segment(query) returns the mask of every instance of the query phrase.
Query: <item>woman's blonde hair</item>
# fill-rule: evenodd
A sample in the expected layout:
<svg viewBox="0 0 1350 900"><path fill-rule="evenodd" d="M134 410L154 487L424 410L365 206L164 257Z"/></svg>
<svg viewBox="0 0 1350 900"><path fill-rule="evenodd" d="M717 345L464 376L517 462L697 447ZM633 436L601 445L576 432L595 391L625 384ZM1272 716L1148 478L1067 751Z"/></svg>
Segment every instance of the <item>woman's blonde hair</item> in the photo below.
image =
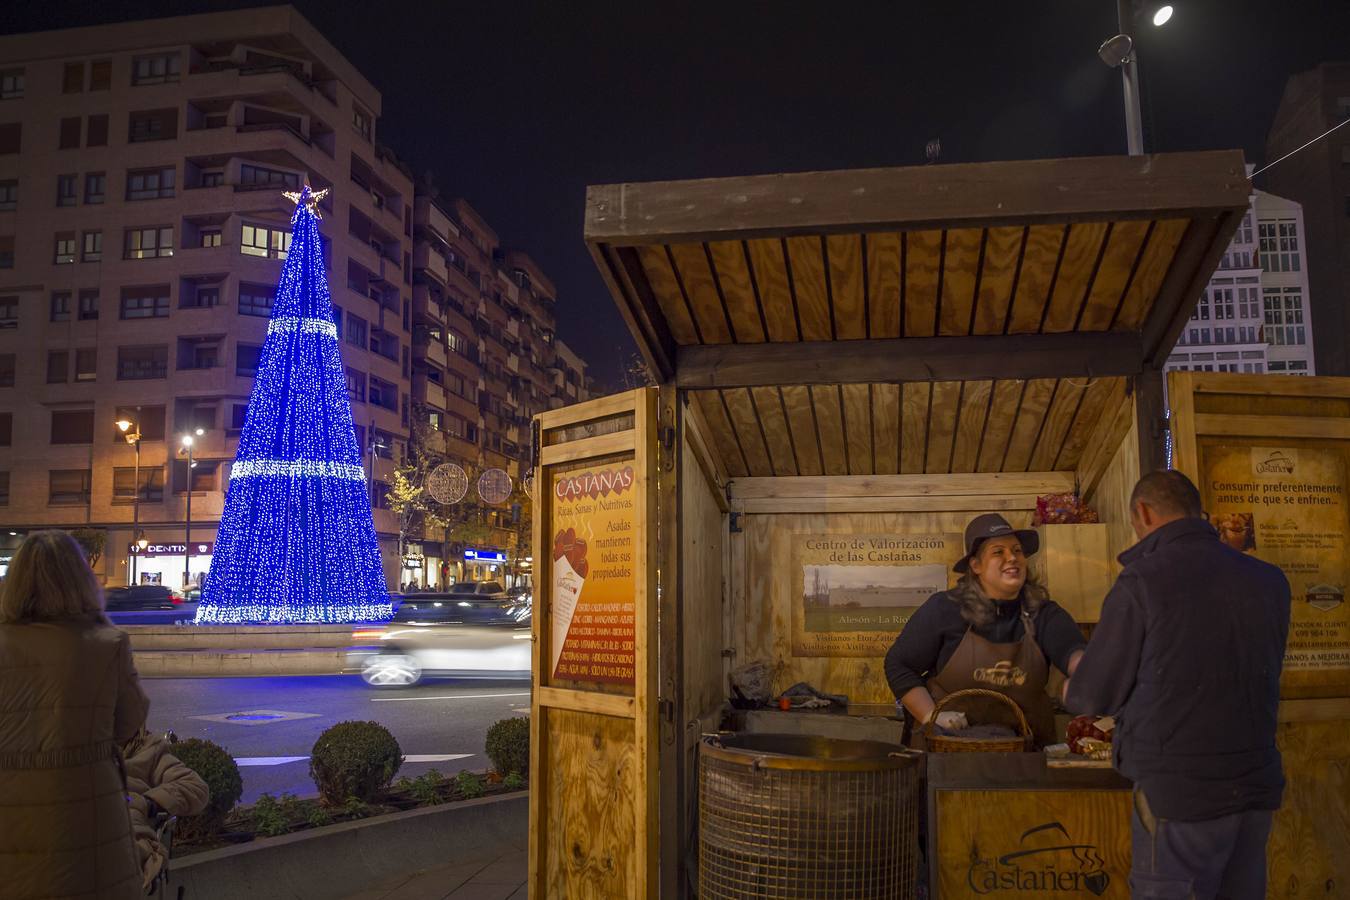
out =
<svg viewBox="0 0 1350 900"><path fill-rule="evenodd" d="M0 593L0 623L6 624L71 619L85 617L102 618L104 607L103 594L79 544L67 533L56 529L31 533L14 554Z"/></svg>

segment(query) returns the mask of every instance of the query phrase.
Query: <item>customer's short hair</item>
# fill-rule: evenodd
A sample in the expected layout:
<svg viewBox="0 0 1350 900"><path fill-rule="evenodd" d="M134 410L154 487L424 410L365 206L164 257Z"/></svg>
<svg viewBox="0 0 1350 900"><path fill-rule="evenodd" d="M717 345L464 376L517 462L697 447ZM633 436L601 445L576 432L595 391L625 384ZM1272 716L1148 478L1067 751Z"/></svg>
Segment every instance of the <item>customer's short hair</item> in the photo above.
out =
<svg viewBox="0 0 1350 900"><path fill-rule="evenodd" d="M1196 486L1183 474L1175 470L1149 472L1139 480L1133 489L1130 500L1130 507L1132 511L1138 503L1145 503L1163 515L1172 516L1199 517L1203 515L1202 501Z"/></svg>
<svg viewBox="0 0 1350 900"><path fill-rule="evenodd" d="M0 624L63 620L101 616L104 608L103 593L79 544L68 533L58 530L32 532L23 542L13 556L0 595Z"/></svg>

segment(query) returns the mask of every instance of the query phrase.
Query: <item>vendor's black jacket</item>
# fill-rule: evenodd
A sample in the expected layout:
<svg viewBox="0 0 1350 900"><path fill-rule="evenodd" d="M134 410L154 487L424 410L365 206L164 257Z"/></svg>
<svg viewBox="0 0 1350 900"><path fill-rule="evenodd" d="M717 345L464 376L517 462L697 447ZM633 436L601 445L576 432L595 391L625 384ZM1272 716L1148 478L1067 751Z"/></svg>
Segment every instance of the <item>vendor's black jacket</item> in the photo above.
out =
<svg viewBox="0 0 1350 900"><path fill-rule="evenodd" d="M1105 601L1100 622L1068 688L1067 707L1080 714L1112 714L1118 719L1113 741L1116 767L1143 790L1156 816L1179 820L1206 820L1247 810L1278 809L1284 782L1276 735L1279 683L1290 619L1290 587L1280 569L1228 547L1204 519L1188 518L1166 524L1119 556L1124 568Z"/></svg>
<svg viewBox="0 0 1350 900"><path fill-rule="evenodd" d="M995 643L1012 643L1023 639L1025 629L1020 614L1024 606L1031 612L1037 643L1049 662L1064 671L1070 656L1085 645L1082 633L1066 610L1044 597L1041 589L1034 601L1025 598L998 602L961 596L961 590L934 593L910 618L886 655L885 675L897 701L913 688L925 686L928 679L941 672L969 629L979 636Z"/></svg>

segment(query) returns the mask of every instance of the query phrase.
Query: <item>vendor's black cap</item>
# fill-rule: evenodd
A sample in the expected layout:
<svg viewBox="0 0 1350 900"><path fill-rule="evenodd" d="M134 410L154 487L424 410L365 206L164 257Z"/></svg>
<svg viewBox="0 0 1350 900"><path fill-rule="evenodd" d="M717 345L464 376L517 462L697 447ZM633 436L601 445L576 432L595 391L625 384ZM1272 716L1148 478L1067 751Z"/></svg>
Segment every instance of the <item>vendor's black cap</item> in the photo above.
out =
<svg viewBox="0 0 1350 900"><path fill-rule="evenodd" d="M1039 550L1039 536L1036 531L1028 529L1014 529L1002 515L990 513L978 516L969 523L965 531L964 541L967 553L953 566L954 571L964 573L968 571L970 558L977 553L982 543L991 538L1007 536L1017 536L1025 555L1030 556Z"/></svg>

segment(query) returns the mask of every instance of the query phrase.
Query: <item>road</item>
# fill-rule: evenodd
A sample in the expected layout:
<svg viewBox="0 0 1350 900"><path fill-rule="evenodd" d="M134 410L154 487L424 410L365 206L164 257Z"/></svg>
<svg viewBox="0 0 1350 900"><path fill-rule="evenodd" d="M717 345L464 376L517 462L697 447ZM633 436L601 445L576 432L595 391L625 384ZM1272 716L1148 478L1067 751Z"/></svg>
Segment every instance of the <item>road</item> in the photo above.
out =
<svg viewBox="0 0 1350 900"><path fill-rule="evenodd" d="M516 681L437 680L404 690L380 691L368 688L356 675L249 678L146 679L142 682L152 701L148 724L153 732L173 731L181 738L202 737L223 745L241 764L245 804L263 793L309 795L316 793L308 772L308 754L322 730L343 720L374 720L391 729L407 759L399 774L413 776L434 768L450 775L466 768L481 770L490 765L483 751L487 728L500 719L529 711L529 684ZM249 713L266 714L247 718L226 718Z"/></svg>

